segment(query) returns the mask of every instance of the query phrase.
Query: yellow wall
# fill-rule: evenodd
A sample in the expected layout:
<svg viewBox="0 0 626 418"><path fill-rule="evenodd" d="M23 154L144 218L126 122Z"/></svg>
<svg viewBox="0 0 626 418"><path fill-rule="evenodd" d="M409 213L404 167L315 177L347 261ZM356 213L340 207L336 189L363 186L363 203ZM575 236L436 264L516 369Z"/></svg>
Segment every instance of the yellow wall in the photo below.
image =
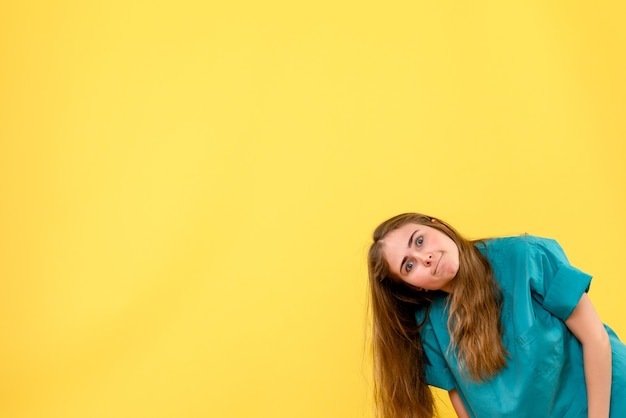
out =
<svg viewBox="0 0 626 418"><path fill-rule="evenodd" d="M626 173L626 36L624 3L466 1L344 2L250 1L62 2L8 0L0 4L0 278L0 416L18 418L151 417L372 417L365 333L365 253L371 231L380 220L402 211L423 211L447 220L471 237L529 232L559 239L574 264L596 276L590 293L603 319L624 336Z"/></svg>

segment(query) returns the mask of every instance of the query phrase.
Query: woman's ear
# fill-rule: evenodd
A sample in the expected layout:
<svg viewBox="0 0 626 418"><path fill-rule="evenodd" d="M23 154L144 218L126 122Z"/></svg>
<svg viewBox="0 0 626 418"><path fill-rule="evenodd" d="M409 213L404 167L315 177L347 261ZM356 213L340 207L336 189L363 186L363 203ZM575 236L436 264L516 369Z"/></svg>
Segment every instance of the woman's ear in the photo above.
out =
<svg viewBox="0 0 626 418"><path fill-rule="evenodd" d="M433 223L437 223L438 222L435 218L431 218L431 222Z"/></svg>

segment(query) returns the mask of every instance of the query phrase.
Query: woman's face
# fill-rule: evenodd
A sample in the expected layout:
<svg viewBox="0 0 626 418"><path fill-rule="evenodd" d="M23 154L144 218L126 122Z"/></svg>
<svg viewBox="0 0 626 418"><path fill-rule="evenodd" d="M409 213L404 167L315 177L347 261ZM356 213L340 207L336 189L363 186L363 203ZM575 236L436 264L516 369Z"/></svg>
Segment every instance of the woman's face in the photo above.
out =
<svg viewBox="0 0 626 418"><path fill-rule="evenodd" d="M392 275L413 286L426 290L441 290L449 292L451 282L455 277L459 268L459 249L452 239L442 232L432 227L411 223L389 232L383 239L382 249L384 258L389 265Z"/></svg>

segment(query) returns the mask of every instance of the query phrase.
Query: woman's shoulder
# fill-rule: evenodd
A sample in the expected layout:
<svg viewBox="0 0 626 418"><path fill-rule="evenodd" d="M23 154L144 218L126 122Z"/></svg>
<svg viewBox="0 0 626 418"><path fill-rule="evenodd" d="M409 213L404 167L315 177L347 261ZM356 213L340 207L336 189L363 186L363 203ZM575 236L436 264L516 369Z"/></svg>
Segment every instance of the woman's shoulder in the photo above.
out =
<svg viewBox="0 0 626 418"><path fill-rule="evenodd" d="M481 253L493 262L496 259L501 259L510 260L512 258L518 260L524 259L541 258L545 257L550 254L557 254L561 257L563 251L557 241L551 238L547 238L528 234L523 235L492 238L477 242L477 247Z"/></svg>
<svg viewBox="0 0 626 418"><path fill-rule="evenodd" d="M522 234L522 235L491 238L485 239L478 241L478 244L483 246L490 250L501 249L512 249L517 248L525 250L528 250L534 247L541 247L557 245L559 244L553 239L527 234Z"/></svg>

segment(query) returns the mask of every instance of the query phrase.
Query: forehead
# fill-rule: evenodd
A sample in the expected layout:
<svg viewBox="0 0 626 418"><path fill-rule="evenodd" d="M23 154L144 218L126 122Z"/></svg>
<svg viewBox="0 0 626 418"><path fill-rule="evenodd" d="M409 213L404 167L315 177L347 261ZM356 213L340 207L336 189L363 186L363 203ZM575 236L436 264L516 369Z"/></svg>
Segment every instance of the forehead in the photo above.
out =
<svg viewBox="0 0 626 418"><path fill-rule="evenodd" d="M400 241L406 237L405 244L410 236L415 230L422 229L427 227L423 225L413 223L409 223L402 226L389 232L383 239L384 244L393 243Z"/></svg>
<svg viewBox="0 0 626 418"><path fill-rule="evenodd" d="M388 233L382 240L382 250L384 258L390 265L394 265L394 258L403 258L403 253L409 245L409 240L415 231L423 231L430 228L426 226L418 224L410 223L411 224L406 224Z"/></svg>

